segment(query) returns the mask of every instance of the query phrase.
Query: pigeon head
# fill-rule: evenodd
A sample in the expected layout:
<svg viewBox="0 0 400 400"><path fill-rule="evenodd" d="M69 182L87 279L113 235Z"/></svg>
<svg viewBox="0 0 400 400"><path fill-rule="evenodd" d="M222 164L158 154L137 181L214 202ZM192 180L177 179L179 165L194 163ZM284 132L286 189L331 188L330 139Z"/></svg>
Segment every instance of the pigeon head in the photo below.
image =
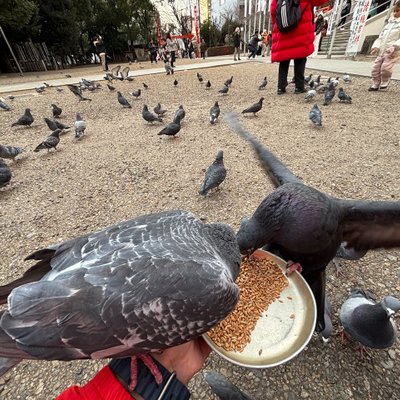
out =
<svg viewBox="0 0 400 400"><path fill-rule="evenodd" d="M144 104L143 109L143 111L148 111L148 107L147 104Z"/></svg>
<svg viewBox="0 0 400 400"><path fill-rule="evenodd" d="M262 247L265 243L259 240L260 234L260 228L256 225L258 225L256 221L252 218L243 217L245 218L242 218L239 230L237 233L237 240L241 253L247 255L251 254L258 248Z"/></svg>
<svg viewBox="0 0 400 400"><path fill-rule="evenodd" d="M214 107L219 107L219 104L217 100L214 105Z"/></svg>
<svg viewBox="0 0 400 400"><path fill-rule="evenodd" d="M82 119L82 118L80 114L81 113L76 113L76 121L81 121Z"/></svg>
<svg viewBox="0 0 400 400"><path fill-rule="evenodd" d="M261 97L259 101L259 103L262 103L264 101L264 97Z"/></svg>
<svg viewBox="0 0 400 400"><path fill-rule="evenodd" d="M223 150L219 150L216 156L216 157L215 161L219 163L221 163L222 162L223 164Z"/></svg>

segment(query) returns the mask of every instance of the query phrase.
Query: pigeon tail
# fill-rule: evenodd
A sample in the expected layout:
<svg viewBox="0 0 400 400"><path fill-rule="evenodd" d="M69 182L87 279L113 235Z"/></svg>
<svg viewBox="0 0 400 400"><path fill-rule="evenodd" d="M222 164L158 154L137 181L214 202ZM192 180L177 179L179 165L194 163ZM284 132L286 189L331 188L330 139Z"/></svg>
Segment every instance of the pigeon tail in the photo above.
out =
<svg viewBox="0 0 400 400"><path fill-rule="evenodd" d="M210 371L205 373L205 379L214 393L222 400L233 400L231 399L240 400L252 400L249 396L243 392L222 375L214 371Z"/></svg>

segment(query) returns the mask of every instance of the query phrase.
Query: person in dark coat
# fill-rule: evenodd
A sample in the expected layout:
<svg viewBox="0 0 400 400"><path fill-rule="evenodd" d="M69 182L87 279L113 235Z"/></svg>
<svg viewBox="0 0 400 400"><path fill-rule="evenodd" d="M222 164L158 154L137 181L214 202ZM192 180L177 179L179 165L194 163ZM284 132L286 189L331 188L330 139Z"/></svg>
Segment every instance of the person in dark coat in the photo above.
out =
<svg viewBox="0 0 400 400"><path fill-rule="evenodd" d="M104 71L108 71L107 55L106 50L106 49L103 38L98 34L92 38L95 48L96 52L99 56L102 64L103 70Z"/></svg>
<svg viewBox="0 0 400 400"><path fill-rule="evenodd" d="M345 24L347 17L349 14L351 10L351 0L346 0L346 4L345 2L341 11L341 18L339 23L337 27L342 27L339 29L343 30L344 29L343 26Z"/></svg>
<svg viewBox="0 0 400 400"><path fill-rule="evenodd" d="M271 7L271 15L273 23L273 31L272 36L273 40L271 58L271 62L279 62L278 90L278 94L282 94L286 92L286 87L288 84L287 77L291 58L294 59L295 93L302 93L305 91L304 84L304 75L307 57L314 52L314 40L313 7L323 6L328 0L300 0L300 6L302 10L302 17L297 27L291 31L282 34L278 29L276 22L276 16L277 0L272 0Z"/></svg>
<svg viewBox="0 0 400 400"><path fill-rule="evenodd" d="M250 54L248 55L248 59L252 58L254 59L257 53L258 49L258 43L260 39L260 37L258 31L259 30L256 30L250 39L248 47L249 47Z"/></svg>
<svg viewBox="0 0 400 400"><path fill-rule="evenodd" d="M151 40L148 46L149 50L150 60L152 64L153 62L157 63L157 55L158 49L153 40Z"/></svg>

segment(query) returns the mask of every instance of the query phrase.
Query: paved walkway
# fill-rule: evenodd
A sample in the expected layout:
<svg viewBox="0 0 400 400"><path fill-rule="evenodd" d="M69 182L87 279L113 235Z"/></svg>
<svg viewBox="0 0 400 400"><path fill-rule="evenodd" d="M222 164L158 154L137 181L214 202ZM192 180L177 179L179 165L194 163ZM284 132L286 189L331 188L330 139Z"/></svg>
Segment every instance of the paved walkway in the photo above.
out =
<svg viewBox="0 0 400 400"><path fill-rule="evenodd" d="M77 84L83 78L91 80L102 80L105 73L98 73L99 65L82 68L70 69L37 73L31 73L23 78L23 82L18 83L18 74L0 76L0 93L6 93L29 90L42 85L44 81L53 86L60 86L68 84ZM347 73L351 75L365 76L369 78L373 60L363 61L357 61L334 58L328 59L322 56L314 58L309 58L307 62L307 69L312 69L340 74ZM228 56L212 57L203 60L196 60L178 59L177 64L176 71L182 71L195 69L208 68L233 64L258 62L269 63L269 59L259 57L255 60L250 61L245 58L238 62L234 62L231 55ZM165 73L164 68L152 66L147 62L139 63L139 70L134 63L129 74L134 77L154 74ZM400 67L398 64L395 68L392 79L400 80ZM75 75L68 79L67 74ZM46 79L41 78L45 73ZM31 76L32 80L26 79ZM59 77L61 73L64 77Z"/></svg>

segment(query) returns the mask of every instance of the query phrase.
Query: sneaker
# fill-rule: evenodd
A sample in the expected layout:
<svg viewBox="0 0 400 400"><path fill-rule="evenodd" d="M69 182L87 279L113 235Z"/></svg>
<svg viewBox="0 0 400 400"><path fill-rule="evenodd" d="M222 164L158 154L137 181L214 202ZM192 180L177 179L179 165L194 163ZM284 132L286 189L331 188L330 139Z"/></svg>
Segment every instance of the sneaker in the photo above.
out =
<svg viewBox="0 0 400 400"><path fill-rule="evenodd" d="M379 88L379 90L386 90L388 87L389 83L385 85L383 85L381 84Z"/></svg>
<svg viewBox="0 0 400 400"><path fill-rule="evenodd" d="M295 89L294 93L297 94L305 93L307 91L303 88L295 88Z"/></svg>
<svg viewBox="0 0 400 400"><path fill-rule="evenodd" d="M277 93L279 95L281 95L285 93L286 91L286 89L278 88Z"/></svg>
<svg viewBox="0 0 400 400"><path fill-rule="evenodd" d="M378 87L374 87L372 86L368 88L368 91L377 91L380 89Z"/></svg>
<svg viewBox="0 0 400 400"><path fill-rule="evenodd" d="M239 61L242 59L238 58Z"/></svg>

